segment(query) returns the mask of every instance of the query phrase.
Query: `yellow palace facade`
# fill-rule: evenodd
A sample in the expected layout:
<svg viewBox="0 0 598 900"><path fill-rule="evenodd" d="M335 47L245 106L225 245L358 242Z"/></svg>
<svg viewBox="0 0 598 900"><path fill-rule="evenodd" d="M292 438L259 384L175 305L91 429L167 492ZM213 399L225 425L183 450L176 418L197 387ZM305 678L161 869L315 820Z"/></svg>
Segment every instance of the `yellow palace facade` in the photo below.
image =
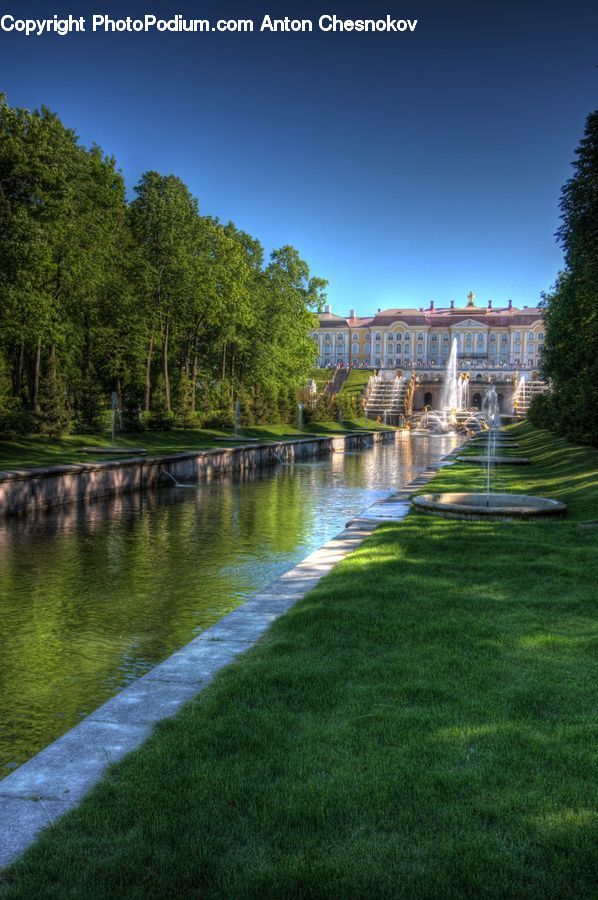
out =
<svg viewBox="0 0 598 900"><path fill-rule="evenodd" d="M491 300L483 307L474 305L475 296L469 293L467 305L457 307L454 301L447 307L437 308L433 300L427 308L415 309L392 308L378 311L373 317L359 317L353 309L346 317L333 314L329 305L319 316L319 327L313 335L318 345L318 365L324 367L341 365L382 369L436 369L444 367L448 359L452 342L456 338L459 367L470 369L522 370L538 368L544 340L544 328L541 309L537 307L515 308L511 301L496 308Z"/></svg>

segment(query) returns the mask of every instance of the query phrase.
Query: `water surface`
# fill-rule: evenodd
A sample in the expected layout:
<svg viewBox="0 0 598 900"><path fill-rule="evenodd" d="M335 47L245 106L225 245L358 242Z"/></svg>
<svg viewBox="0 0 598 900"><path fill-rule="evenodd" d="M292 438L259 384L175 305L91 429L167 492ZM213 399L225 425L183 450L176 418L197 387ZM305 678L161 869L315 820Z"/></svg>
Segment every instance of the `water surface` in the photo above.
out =
<svg viewBox="0 0 598 900"><path fill-rule="evenodd" d="M356 453L335 453L323 460L265 469L250 478L218 481L186 489L167 488L0 521L0 777L37 752L127 684L144 673L339 532L348 519L400 487L458 443L454 437L418 438L404 435L396 442Z"/></svg>

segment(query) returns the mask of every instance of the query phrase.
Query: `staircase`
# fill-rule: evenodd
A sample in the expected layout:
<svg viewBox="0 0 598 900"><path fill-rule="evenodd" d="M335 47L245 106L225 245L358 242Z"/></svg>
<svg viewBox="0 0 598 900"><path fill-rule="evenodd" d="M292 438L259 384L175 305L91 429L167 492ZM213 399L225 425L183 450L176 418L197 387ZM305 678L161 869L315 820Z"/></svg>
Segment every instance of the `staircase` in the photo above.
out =
<svg viewBox="0 0 598 900"><path fill-rule="evenodd" d="M540 380L520 381L517 387L514 400L514 414L521 417L526 417L531 403L534 397L541 394L547 393L549 389L547 384Z"/></svg>
<svg viewBox="0 0 598 900"><path fill-rule="evenodd" d="M349 373L349 368L337 368L333 377L326 385L325 391L332 396L336 395L341 389L348 377Z"/></svg>
<svg viewBox="0 0 598 900"><path fill-rule="evenodd" d="M371 419L379 419L390 424L398 424L398 417L405 413L405 399L408 382L404 377L396 377L391 380L386 380L377 376L373 376L368 385L366 396L366 416Z"/></svg>

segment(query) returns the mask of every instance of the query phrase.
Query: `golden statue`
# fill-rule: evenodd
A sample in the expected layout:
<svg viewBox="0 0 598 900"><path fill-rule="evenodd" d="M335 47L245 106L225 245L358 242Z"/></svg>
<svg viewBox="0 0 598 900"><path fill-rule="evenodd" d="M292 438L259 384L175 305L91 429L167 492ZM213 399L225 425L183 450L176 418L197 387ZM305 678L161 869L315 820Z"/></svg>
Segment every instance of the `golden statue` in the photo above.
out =
<svg viewBox="0 0 598 900"><path fill-rule="evenodd" d="M468 307L473 307L474 305L475 293L471 292L467 295L468 301Z"/></svg>

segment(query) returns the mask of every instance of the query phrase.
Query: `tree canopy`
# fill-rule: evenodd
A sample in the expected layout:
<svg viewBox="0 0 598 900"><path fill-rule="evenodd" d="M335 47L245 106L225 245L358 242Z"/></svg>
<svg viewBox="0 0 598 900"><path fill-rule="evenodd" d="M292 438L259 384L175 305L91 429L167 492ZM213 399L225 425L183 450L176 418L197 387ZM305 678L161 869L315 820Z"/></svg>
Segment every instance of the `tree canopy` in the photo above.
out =
<svg viewBox="0 0 598 900"><path fill-rule="evenodd" d="M573 165L573 174L563 187L561 199L561 224L557 236L564 250L566 268L560 275L553 290L543 298L546 334L542 365L543 374L553 384L553 394L535 400L530 412L532 421L584 443L598 445L598 110L587 117L584 135L577 149L577 157Z"/></svg>
<svg viewBox="0 0 598 900"><path fill-rule="evenodd" d="M98 428L113 392L117 392L128 427L230 423L235 400L240 402L247 422L284 419L315 362L315 344L308 336L325 296L326 281L313 277L295 248L285 245L266 258L260 241L230 224L200 214L198 201L178 177L150 171L142 175L129 202L117 162L98 147L83 148L76 134L45 108L33 112L11 107L4 95L0 95L0 436L32 429L55 433L69 429L87 430Z"/></svg>

